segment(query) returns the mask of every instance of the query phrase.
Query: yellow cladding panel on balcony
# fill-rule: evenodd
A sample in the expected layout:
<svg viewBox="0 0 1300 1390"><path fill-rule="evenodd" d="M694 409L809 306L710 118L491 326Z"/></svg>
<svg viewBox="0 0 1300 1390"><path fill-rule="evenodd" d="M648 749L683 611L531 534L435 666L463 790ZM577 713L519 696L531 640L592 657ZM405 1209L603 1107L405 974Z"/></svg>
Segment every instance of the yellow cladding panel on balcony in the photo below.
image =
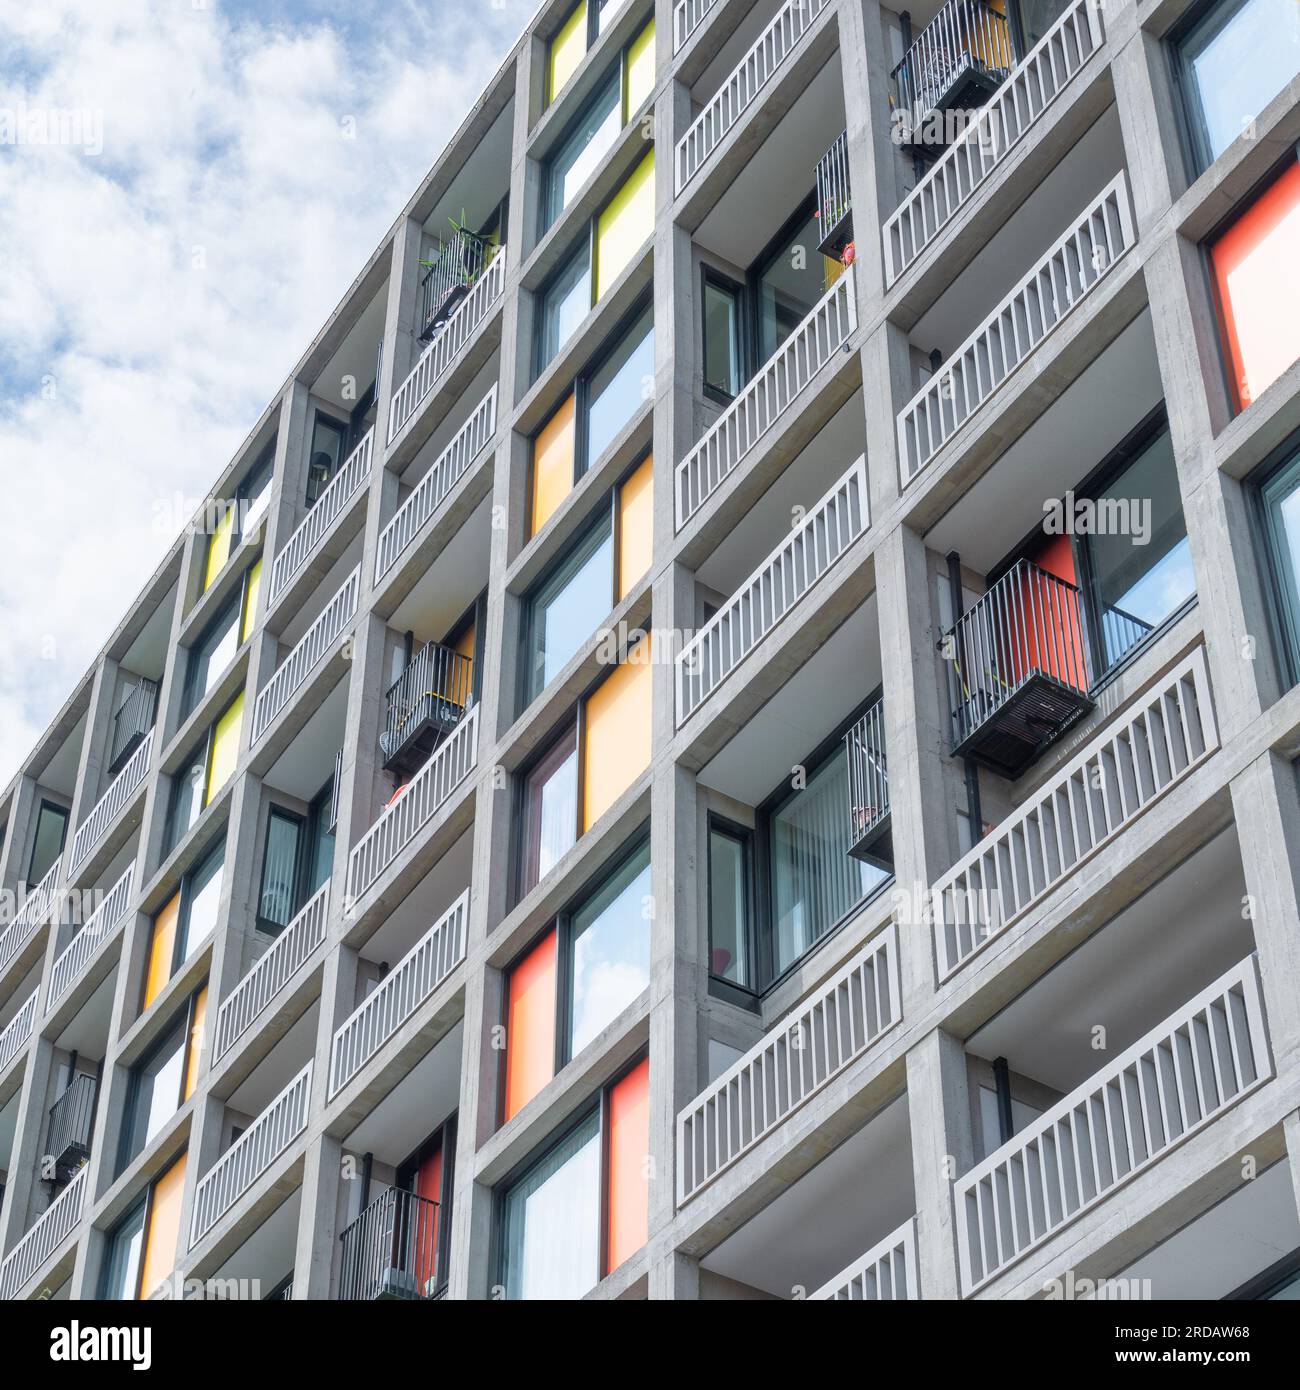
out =
<svg viewBox="0 0 1300 1390"><path fill-rule="evenodd" d="M654 152L653 147L620 188L611 202L599 216L597 230L597 267L596 298L600 300L652 234L654 226Z"/></svg>
<svg viewBox="0 0 1300 1390"><path fill-rule="evenodd" d="M553 101L580 65L586 53L587 21L587 0L582 0L552 40L550 45L549 60L548 101Z"/></svg>
<svg viewBox="0 0 1300 1390"><path fill-rule="evenodd" d="M653 91L655 79L655 24L653 18L633 41L628 50L626 60L625 109L623 114L624 122L637 112Z"/></svg>

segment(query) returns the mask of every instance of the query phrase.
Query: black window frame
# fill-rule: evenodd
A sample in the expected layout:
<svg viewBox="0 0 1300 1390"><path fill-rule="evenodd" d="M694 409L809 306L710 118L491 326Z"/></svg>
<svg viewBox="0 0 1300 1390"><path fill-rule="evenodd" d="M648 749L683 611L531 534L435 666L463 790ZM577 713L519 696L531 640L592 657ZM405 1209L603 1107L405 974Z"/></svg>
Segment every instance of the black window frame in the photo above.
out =
<svg viewBox="0 0 1300 1390"><path fill-rule="evenodd" d="M191 1060L197 1002L210 981L205 977L194 989L183 1004L160 1030L156 1038L130 1069L124 1118L119 1138L115 1181L145 1149L150 1141L146 1137L137 1148L132 1146L139 1119L137 1112L144 1069L155 1060L179 1030L180 1036L181 1065L176 1100L171 1116L175 1115L186 1102L184 1091Z"/></svg>
<svg viewBox="0 0 1300 1390"><path fill-rule="evenodd" d="M61 859L66 848L71 816L71 808L42 795L35 817L31 849L28 856L27 881L29 888L37 886L50 871ZM39 877L33 875L37 848L40 840L41 822L47 811L58 813L62 820L59 847L49 865Z"/></svg>
<svg viewBox="0 0 1300 1390"><path fill-rule="evenodd" d="M269 803L262 839L261 864L254 917L256 930L272 937L280 935L293 921L319 889L312 890L311 878L314 859L321 839L330 833L328 829L334 789L333 773L312 798L305 814L276 800ZM291 908L286 923L276 923L263 916L262 908L272 820L276 817L293 823L297 829L292 876Z"/></svg>
<svg viewBox="0 0 1300 1390"><path fill-rule="evenodd" d="M707 953L706 970L709 982L709 992L751 1009L756 1007L759 991L755 984L758 950L756 912L758 893L755 871L755 829L711 810L706 814L706 853ZM715 834L739 844L742 856L742 887L744 895L742 931L746 956L745 978L743 982L718 975L713 968L714 945L713 918L713 873L712 842Z"/></svg>
<svg viewBox="0 0 1300 1390"><path fill-rule="evenodd" d="M182 695L182 719L188 718L215 686L210 686L201 693L198 689L197 653L220 631L224 631L227 620L232 618L236 637L234 654L225 670L232 667L245 643L242 632L250 580L257 561L246 567L237 592L231 593L186 652L186 669Z"/></svg>
<svg viewBox="0 0 1300 1390"><path fill-rule="evenodd" d="M308 445L307 465L304 490L304 504L308 512L314 507L324 492L343 468L349 455L349 439L351 428L349 421L340 419L330 411L317 406L314 411ZM335 431L339 440L339 455L336 467L313 494L312 461L314 457L317 430L322 426Z"/></svg>
<svg viewBox="0 0 1300 1390"><path fill-rule="evenodd" d="M189 956L188 950L195 882L219 854L221 858L220 874L224 877L226 842L225 827L199 855L181 877L174 896L178 899L176 928L174 934L167 983L175 978L180 967ZM148 985L148 971L146 958L146 968L141 977L138 998L137 1016L142 1016L153 1006L145 1002ZM170 895L150 919L149 947L151 951L159 914L173 899Z"/></svg>
<svg viewBox="0 0 1300 1390"><path fill-rule="evenodd" d="M749 345L749 293L746 286L705 261L701 266L701 351L702 389L706 397L722 405L729 405L742 391L753 374L749 367L752 357ZM726 294L735 305L735 344L737 368L737 390L730 393L712 383L703 375L708 357L709 340L706 312L709 289Z"/></svg>
<svg viewBox="0 0 1300 1390"><path fill-rule="evenodd" d="M1291 476L1295 477L1291 493L1300 493L1300 433L1294 433L1268 455L1254 471L1248 484L1260 543L1256 548L1258 570L1269 608L1270 632L1276 657L1277 672L1288 690L1300 682L1300 575L1290 563L1285 537L1277 527L1269 494L1271 488ZM1290 572L1290 587L1285 581Z"/></svg>

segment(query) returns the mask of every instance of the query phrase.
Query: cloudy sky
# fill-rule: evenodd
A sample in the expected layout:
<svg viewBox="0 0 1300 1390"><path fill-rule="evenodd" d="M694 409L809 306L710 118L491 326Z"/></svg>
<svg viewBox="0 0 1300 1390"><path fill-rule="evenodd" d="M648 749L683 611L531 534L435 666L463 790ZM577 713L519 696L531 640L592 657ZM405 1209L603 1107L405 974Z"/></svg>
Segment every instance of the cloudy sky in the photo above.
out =
<svg viewBox="0 0 1300 1390"><path fill-rule="evenodd" d="M8 781L164 554L184 520L169 498L201 499L400 210L536 8L532 0L0 0L0 454L0 785ZM16 120L42 110L89 111L66 144L14 141Z"/></svg>

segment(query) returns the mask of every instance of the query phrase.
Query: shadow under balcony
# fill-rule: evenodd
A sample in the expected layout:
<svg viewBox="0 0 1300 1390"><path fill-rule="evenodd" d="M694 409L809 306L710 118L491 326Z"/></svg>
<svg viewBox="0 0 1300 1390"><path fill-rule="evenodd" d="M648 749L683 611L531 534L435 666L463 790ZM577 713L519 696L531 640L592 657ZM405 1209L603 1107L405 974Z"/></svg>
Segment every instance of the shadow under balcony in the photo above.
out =
<svg viewBox="0 0 1300 1390"><path fill-rule="evenodd" d="M473 703L473 659L432 640L410 661L400 677L387 692L385 726L379 738L385 770L409 776L423 766L437 746L457 726Z"/></svg>

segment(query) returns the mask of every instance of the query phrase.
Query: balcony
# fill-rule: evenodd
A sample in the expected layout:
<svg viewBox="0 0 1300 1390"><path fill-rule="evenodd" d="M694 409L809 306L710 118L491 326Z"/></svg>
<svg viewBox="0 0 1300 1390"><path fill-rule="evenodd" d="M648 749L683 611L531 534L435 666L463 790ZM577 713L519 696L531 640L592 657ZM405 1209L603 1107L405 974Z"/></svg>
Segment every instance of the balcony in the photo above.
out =
<svg viewBox="0 0 1300 1390"><path fill-rule="evenodd" d="M1254 955L1245 959L958 1180L955 1189L960 1267L964 1294L971 1295L1231 1107L1273 1075Z"/></svg>
<svg viewBox="0 0 1300 1390"><path fill-rule="evenodd" d="M66 1183L90 1155L98 1083L95 1077L83 1073L76 1076L50 1109L49 1116L47 1151L55 1166L55 1183Z"/></svg>
<svg viewBox="0 0 1300 1390"><path fill-rule="evenodd" d="M0 1300L7 1301L17 1298L27 1284L45 1265L80 1222L88 1186L87 1171L84 1166L41 1215L33 1226L0 1265Z"/></svg>
<svg viewBox="0 0 1300 1390"><path fill-rule="evenodd" d="M506 251L502 246L491 259L468 295L464 297L394 394L391 404L387 443L392 444L460 354L501 295L505 284Z"/></svg>
<svg viewBox="0 0 1300 1390"><path fill-rule="evenodd" d="M869 1050L902 1017L896 927L892 924L861 948L849 964L820 987L677 1115L677 1206L681 1207L740 1159Z"/></svg>
<svg viewBox="0 0 1300 1390"><path fill-rule="evenodd" d="M892 872L893 860L886 844L890 826L890 796L886 761L883 698L876 700L844 737L848 772L850 834L849 855Z"/></svg>
<svg viewBox="0 0 1300 1390"><path fill-rule="evenodd" d="M1106 728L1024 805L986 836L932 887L937 961L942 982L1108 843L1219 747L1203 649L1199 648L1136 699L1123 717Z"/></svg>
<svg viewBox="0 0 1300 1390"><path fill-rule="evenodd" d="M191 1249L218 1224L236 1203L306 1129L312 1070L310 1061L239 1137L198 1182L195 1192L190 1244Z"/></svg>
<svg viewBox="0 0 1300 1390"><path fill-rule="evenodd" d="M676 468L675 527L679 532L721 487L818 374L843 347L857 326L853 276L842 274L776 352L755 375Z"/></svg>
<svg viewBox="0 0 1300 1390"><path fill-rule="evenodd" d="M977 193L1070 84L1105 41L1102 10L1095 0L1076 0L1011 73L988 104L929 169L886 222L883 230L886 284L891 287Z"/></svg>
<svg viewBox="0 0 1300 1390"><path fill-rule="evenodd" d="M9 1022L0 1032L0 1075L19 1053L31 1035L36 1018L39 989L35 989L24 1002Z"/></svg>
<svg viewBox="0 0 1300 1390"><path fill-rule="evenodd" d="M1017 60L1006 15L981 0L948 0L912 43L891 75L894 88L894 123L902 142L927 158L936 153L946 141L935 139L934 127L942 130L944 123L940 118L947 112L961 112L984 105L1008 75Z"/></svg>
<svg viewBox="0 0 1300 1390"><path fill-rule="evenodd" d="M132 754L103 795L76 831L71 852L70 872L79 868L125 808L128 802L144 781L149 770L153 740L152 729L136 744Z"/></svg>
<svg viewBox="0 0 1300 1390"><path fill-rule="evenodd" d="M842 133L817 163L815 174L817 215L820 236L819 252L839 258L853 237L852 203L848 164L847 133Z"/></svg>
<svg viewBox="0 0 1300 1390"><path fill-rule="evenodd" d="M330 886L326 882L275 939L222 1003L217 1016L214 1049L214 1063L220 1061L269 1006L298 971L325 944Z"/></svg>
<svg viewBox="0 0 1300 1390"><path fill-rule="evenodd" d="M673 12L674 54L680 51L686 41L711 10L716 0L676 0Z"/></svg>
<svg viewBox="0 0 1300 1390"><path fill-rule="evenodd" d="M23 946L43 923L55 901L57 884L62 863L61 857L51 867L41 881L27 896L14 919L0 935L0 972L4 971Z"/></svg>
<svg viewBox="0 0 1300 1390"><path fill-rule="evenodd" d="M257 696L254 709L252 739L255 744L260 739L314 670L332 650L357 612L360 589L360 566L351 573Z"/></svg>
<svg viewBox="0 0 1300 1390"><path fill-rule="evenodd" d="M451 239L440 244L436 257L430 262L420 262L427 269L421 284L420 340L428 342L437 333L480 277L495 248L486 240L461 228L456 228Z"/></svg>
<svg viewBox="0 0 1300 1390"><path fill-rule="evenodd" d="M285 590L291 580L305 565L348 503L370 476L373 459L374 432L373 427L351 453L338 473L332 478L283 547L276 556L272 566L269 596L269 603L273 604Z"/></svg>
<svg viewBox="0 0 1300 1390"><path fill-rule="evenodd" d="M464 958L469 897L468 888L451 908L428 931L339 1028L333 1038L330 1063L329 1096L331 1100L401 1028Z"/></svg>
<svg viewBox="0 0 1300 1390"><path fill-rule="evenodd" d="M362 897L446 802L474 768L477 756L478 709L475 705L459 723L395 800L389 804L376 822L351 852L349 862L349 893L355 902Z"/></svg>
<svg viewBox="0 0 1300 1390"><path fill-rule="evenodd" d="M808 1297L808 1301L875 1301L920 1299L916 1235L916 1219L913 1218Z"/></svg>
<svg viewBox="0 0 1300 1390"><path fill-rule="evenodd" d="M133 861L108 892L99 906L84 923L55 960L51 973L47 1002L47 1012L55 1006L87 968L96 951L124 918L132 896L135 866Z"/></svg>
<svg viewBox="0 0 1300 1390"><path fill-rule="evenodd" d="M796 606L870 525L865 458L860 458L845 475L683 649L676 660L676 712L678 728L686 722L733 671Z"/></svg>
<svg viewBox="0 0 1300 1390"><path fill-rule="evenodd" d="M409 494L380 535L376 565L376 583L381 582L449 496L452 489L495 435L497 418L497 384L493 383L487 394Z"/></svg>
<svg viewBox="0 0 1300 1390"><path fill-rule="evenodd" d="M1121 171L984 322L933 375L897 416L901 488L911 485L942 448L968 422L1074 309L1094 291L1136 242L1126 179Z"/></svg>
<svg viewBox="0 0 1300 1390"><path fill-rule="evenodd" d="M379 735L385 769L405 776L420 768L448 734L458 725L473 702L473 660L437 642L429 642L412 658L403 673L387 692L385 726Z"/></svg>
<svg viewBox="0 0 1300 1390"><path fill-rule="evenodd" d="M1076 586L1022 559L995 584L958 621L939 643L947 664L953 755L968 757L1011 779L1019 777L1055 739L1093 708L1079 592Z"/></svg>
<svg viewBox="0 0 1300 1390"><path fill-rule="evenodd" d="M369 1204L363 1212L342 1232L339 1300L429 1300L435 1298L439 1289L438 1266L440 1206L437 1202L398 1188L390 1188Z"/></svg>
<svg viewBox="0 0 1300 1390"><path fill-rule="evenodd" d="M675 148L675 192L680 195L705 163L756 100L759 94L790 56L828 4L830 0L787 0L692 123Z"/></svg>
<svg viewBox="0 0 1300 1390"><path fill-rule="evenodd" d="M141 679L125 698L114 715L108 770L110 777L120 773L153 726L156 710L158 688L155 682Z"/></svg>

